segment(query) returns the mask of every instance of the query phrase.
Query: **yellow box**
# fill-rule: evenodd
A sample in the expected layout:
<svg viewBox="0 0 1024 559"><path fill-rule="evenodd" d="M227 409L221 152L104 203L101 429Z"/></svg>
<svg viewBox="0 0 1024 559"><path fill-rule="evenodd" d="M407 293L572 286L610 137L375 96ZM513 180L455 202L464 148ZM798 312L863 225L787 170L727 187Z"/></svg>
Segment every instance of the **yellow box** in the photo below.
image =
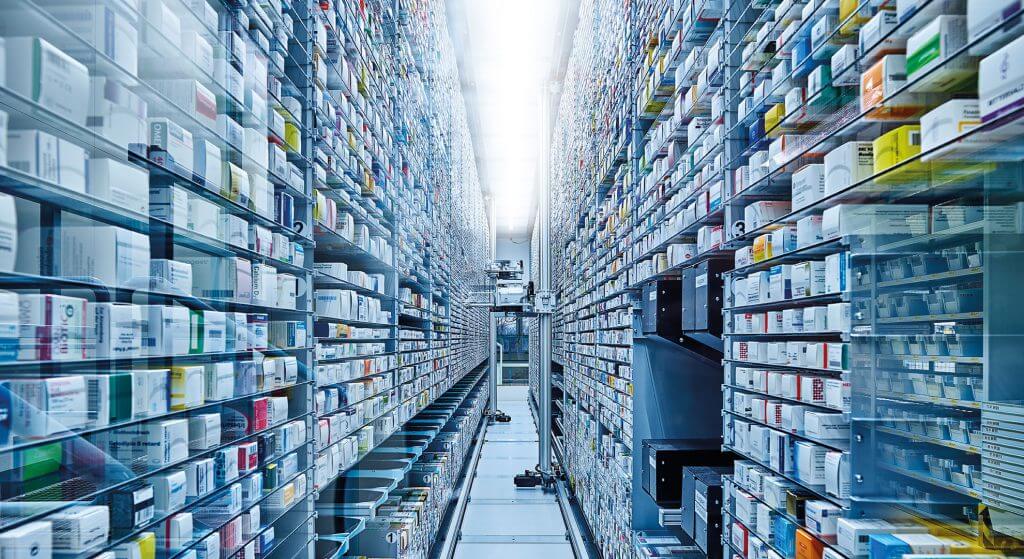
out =
<svg viewBox="0 0 1024 559"><path fill-rule="evenodd" d="M873 11L868 7L863 5L870 3L868 0L840 0L839 7L839 22L843 23L840 29L840 34L845 35L856 35L863 24L870 20ZM855 17L849 17L855 13Z"/></svg>
<svg viewBox="0 0 1024 559"><path fill-rule="evenodd" d="M752 249L753 262L760 262L769 259L773 257L772 250L772 243L771 239L772 235L768 233L759 236L755 238Z"/></svg>
<svg viewBox="0 0 1024 559"><path fill-rule="evenodd" d="M874 161L874 173L877 175L921 153L921 131L919 125L904 125L878 137L873 141ZM875 178L876 182L885 183L901 182L909 180L919 180L927 176L928 163L918 160Z"/></svg>
<svg viewBox="0 0 1024 559"><path fill-rule="evenodd" d="M777 127L785 115L785 103L780 103L773 106L765 113L764 122L765 131L770 136L770 132L776 127Z"/></svg>

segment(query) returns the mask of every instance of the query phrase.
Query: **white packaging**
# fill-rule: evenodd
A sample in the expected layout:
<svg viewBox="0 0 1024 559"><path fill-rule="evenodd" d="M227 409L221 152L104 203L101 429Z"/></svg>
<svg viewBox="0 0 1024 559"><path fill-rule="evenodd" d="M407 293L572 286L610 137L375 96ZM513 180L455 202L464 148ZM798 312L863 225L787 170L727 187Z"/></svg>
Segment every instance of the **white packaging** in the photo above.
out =
<svg viewBox="0 0 1024 559"><path fill-rule="evenodd" d="M206 364L204 373L205 377L205 399L211 401L225 400L234 396L234 377L235 370L234 363L230 361L212 363Z"/></svg>
<svg viewBox="0 0 1024 559"><path fill-rule="evenodd" d="M209 450L221 444L221 418L219 413L205 413L189 417L189 450Z"/></svg>
<svg viewBox="0 0 1024 559"><path fill-rule="evenodd" d="M53 543L52 523L43 521L41 522L34 522L0 533L0 557L7 559L51 559Z"/></svg>
<svg viewBox="0 0 1024 559"><path fill-rule="evenodd" d="M850 496L850 480L849 457L846 453L835 451L829 451L826 455L825 462L826 492L840 499L848 499Z"/></svg>
<svg viewBox="0 0 1024 559"><path fill-rule="evenodd" d="M792 177L792 211L800 210L822 199L825 194L825 164L809 164L796 171Z"/></svg>
<svg viewBox="0 0 1024 559"><path fill-rule="evenodd" d="M48 361L85 359L87 355L85 342L86 328L87 304L84 299L53 295L20 294L18 298L19 348L18 359Z"/></svg>
<svg viewBox="0 0 1024 559"><path fill-rule="evenodd" d="M7 160L10 167L67 189L82 193L86 192L85 165L86 158L84 149L72 143L37 130L9 130L7 138Z"/></svg>
<svg viewBox="0 0 1024 559"><path fill-rule="evenodd" d="M15 200L12 196L5 194L0 194L0 272L10 272L14 270L17 255L18 243L18 227L17 210ZM3 133L2 126L0 126L0 133ZM2 152L2 146L0 146L0 152ZM4 117L0 116L0 121ZM1 166L4 161L0 161Z"/></svg>
<svg viewBox="0 0 1024 559"><path fill-rule="evenodd" d="M189 195L188 206L188 228L198 234L217 239L220 219L220 208L217 204L199 196Z"/></svg>
<svg viewBox="0 0 1024 559"><path fill-rule="evenodd" d="M794 475L800 480L812 486L823 486L825 482L824 473L824 460L827 450L825 447L804 441L798 441L793 444L793 451L795 466Z"/></svg>
<svg viewBox="0 0 1024 559"><path fill-rule="evenodd" d="M1021 26L1022 22L1019 16L1021 12L1021 6L1018 0L968 0L967 7L968 32L972 46L969 53L975 56L989 54L1009 39L1021 37ZM985 40L975 42L986 36Z"/></svg>
<svg viewBox="0 0 1024 559"><path fill-rule="evenodd" d="M36 37L7 37L5 41L6 65L6 86L16 92L55 114L80 126L85 126L89 99L89 73L87 67L44 40ZM32 65L26 61L36 61Z"/></svg>
<svg viewBox="0 0 1024 559"><path fill-rule="evenodd" d="M150 263L151 277L151 288L157 291L185 294L191 294L193 282L192 267L189 263L166 259L151 259Z"/></svg>
<svg viewBox="0 0 1024 559"><path fill-rule="evenodd" d="M87 385L84 376L78 376L54 377L42 379L11 380L7 381L7 387L11 394L11 429L14 434L24 437L43 437L58 433L83 427L88 421Z"/></svg>
<svg viewBox="0 0 1024 559"><path fill-rule="evenodd" d="M142 356L142 309L139 305L111 303L92 303L87 306L87 347L93 358L126 358Z"/></svg>
<svg viewBox="0 0 1024 559"><path fill-rule="evenodd" d="M747 231L753 231L761 228L783 217L791 211L791 206L789 202L783 201L759 201L749 205L744 208L744 220Z"/></svg>
<svg viewBox="0 0 1024 559"><path fill-rule="evenodd" d="M835 148L824 156L825 186L825 196L830 196L864 180L872 176L874 165L873 142L852 141Z"/></svg>
<svg viewBox="0 0 1024 559"><path fill-rule="evenodd" d="M870 205L861 205L841 204L826 209L823 215L822 226L822 234L825 240L830 240L860 234L880 236L896 235L901 236L911 236L927 234L929 222L929 206L925 205L876 204Z"/></svg>
<svg viewBox="0 0 1024 559"><path fill-rule="evenodd" d="M277 280L276 307L283 309L296 309L296 299L297 295L298 281L295 276L288 274L277 274Z"/></svg>
<svg viewBox="0 0 1024 559"><path fill-rule="evenodd" d="M844 293L850 288L850 277L849 252L843 252L827 255L825 259L825 293Z"/></svg>
<svg viewBox="0 0 1024 559"><path fill-rule="evenodd" d="M99 158L94 158L87 161L87 193L99 199L113 203L122 208L145 215L149 215L149 172L137 166L122 163L113 159Z"/></svg>
<svg viewBox="0 0 1024 559"><path fill-rule="evenodd" d="M793 265L791 275L792 297L795 299L820 295L824 294L826 290L825 274L826 274L825 263L821 261L810 261L798 263ZM805 325L805 331L811 331L806 329L806 322Z"/></svg>
<svg viewBox="0 0 1024 559"><path fill-rule="evenodd" d="M851 303L832 303L827 306L827 327L828 331L841 332L849 332L851 329Z"/></svg>
<svg viewBox="0 0 1024 559"><path fill-rule="evenodd" d="M154 504L157 513L165 514L183 507L186 501L187 491L187 476L185 471L179 470L171 470L171 471L159 474L150 478L154 491Z"/></svg>
<svg viewBox="0 0 1024 559"><path fill-rule="evenodd" d="M110 78L100 76L90 78L90 98L87 125L93 131L122 148L143 147L147 142L147 126L148 106L144 100L124 85Z"/></svg>
<svg viewBox="0 0 1024 559"><path fill-rule="evenodd" d="M195 31L186 29L180 34L181 48L186 57L190 59L195 65L199 69L211 75L215 66L213 48L203 35ZM190 20L185 23L192 23Z"/></svg>
<svg viewBox="0 0 1024 559"><path fill-rule="evenodd" d="M921 121L921 148L923 161L930 161L952 152L958 148L969 147L978 143L974 138L968 138L940 150L940 147L968 132L981 124L978 101L971 99L953 99L922 116Z"/></svg>
<svg viewBox="0 0 1024 559"><path fill-rule="evenodd" d="M140 416L155 416L167 413L169 404L168 399L170 370L166 369L150 369L133 371L133 404Z"/></svg>
<svg viewBox="0 0 1024 559"><path fill-rule="evenodd" d="M221 189L222 173L222 157L220 148L216 144L204 139L199 139L193 141L193 163L194 169L193 174L197 181L203 183L207 190L220 193Z"/></svg>
<svg viewBox="0 0 1024 559"><path fill-rule="evenodd" d="M150 199L150 212L152 217L163 221L183 230L187 229L189 221L188 208L189 195L187 191L176 186L159 184L151 186L149 191Z"/></svg>
<svg viewBox="0 0 1024 559"><path fill-rule="evenodd" d="M847 412L850 410L851 402L851 387L850 382L839 379L827 379L825 389L826 405L830 408Z"/></svg>
<svg viewBox="0 0 1024 559"><path fill-rule="evenodd" d="M50 515L45 519L52 523L53 535L53 549L60 552L76 554L81 553L106 543L109 539L110 529L109 510L107 506L76 506Z"/></svg>
<svg viewBox="0 0 1024 559"><path fill-rule="evenodd" d="M145 440L145 446L149 464L153 466L164 466L176 463L188 458L188 446L189 440L187 419L175 419L153 422L144 424L142 429Z"/></svg>
<svg viewBox="0 0 1024 559"><path fill-rule="evenodd" d="M871 534L908 533L927 533L928 529L925 525L906 523L893 523L885 520L872 518L852 518L840 517L837 522L837 547L852 557L867 557L870 550L869 543Z"/></svg>
<svg viewBox="0 0 1024 559"><path fill-rule="evenodd" d="M796 244L798 249L806 247L823 241L821 229L822 221L822 216L818 215L811 215L798 220L796 226Z"/></svg>
<svg viewBox="0 0 1024 559"><path fill-rule="evenodd" d="M192 175L194 167L194 147L192 134L172 120L165 118L148 118L149 132L149 145L161 150L150 154L154 161L163 166L177 171L188 176Z"/></svg>
<svg viewBox="0 0 1024 559"><path fill-rule="evenodd" d="M65 214L62 219L60 257L61 275L86 278L112 286L137 287L149 288L150 256L149 238L144 234L101 223L73 214ZM103 246L106 250L95 250Z"/></svg>
<svg viewBox="0 0 1024 559"><path fill-rule="evenodd" d="M807 436L823 440L828 440L845 439L849 438L850 426L849 419L840 413L834 413L813 411L809 411L804 414L804 429Z"/></svg>
<svg viewBox="0 0 1024 559"><path fill-rule="evenodd" d="M836 524L838 519L842 514L842 509L828 501L818 500L808 500L805 504L805 526L812 532L824 538L834 538L836 534Z"/></svg>
<svg viewBox="0 0 1024 559"><path fill-rule="evenodd" d="M148 305L143 325L143 332L144 346L148 356L164 356L187 355L189 351L190 336L189 325L189 310L185 307L178 306Z"/></svg>
<svg viewBox="0 0 1024 559"><path fill-rule="evenodd" d="M147 82L171 102L172 107L162 104L151 107L155 115L176 116L182 111L190 115L197 121L210 129L216 129L218 123L217 100L215 95L198 81L191 79L151 79Z"/></svg>

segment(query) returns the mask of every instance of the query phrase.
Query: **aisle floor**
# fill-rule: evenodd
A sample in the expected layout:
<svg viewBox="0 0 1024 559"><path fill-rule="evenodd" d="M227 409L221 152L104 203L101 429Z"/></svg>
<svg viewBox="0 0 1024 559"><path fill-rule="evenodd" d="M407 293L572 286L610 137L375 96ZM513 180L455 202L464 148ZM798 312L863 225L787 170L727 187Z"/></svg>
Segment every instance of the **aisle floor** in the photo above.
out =
<svg viewBox="0 0 1024 559"><path fill-rule="evenodd" d="M489 425L475 474L456 552L456 559L473 559L484 557L491 559L572 559L574 555L566 537L566 527L556 497L552 494L543 494L539 488L517 489L513 482L514 475L536 466L538 457L538 434L528 403L528 388L524 386L499 386L498 408L511 416L511 423Z"/></svg>

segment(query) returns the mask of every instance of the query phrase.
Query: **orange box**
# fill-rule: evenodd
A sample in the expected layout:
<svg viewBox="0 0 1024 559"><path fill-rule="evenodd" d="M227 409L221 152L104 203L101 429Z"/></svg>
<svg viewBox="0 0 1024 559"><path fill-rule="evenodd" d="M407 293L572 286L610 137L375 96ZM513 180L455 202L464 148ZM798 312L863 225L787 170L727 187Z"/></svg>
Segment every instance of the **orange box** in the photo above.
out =
<svg viewBox="0 0 1024 559"><path fill-rule="evenodd" d="M796 532L795 542L796 554L796 559L822 559L824 546L821 542L813 537L804 528L799 528Z"/></svg>

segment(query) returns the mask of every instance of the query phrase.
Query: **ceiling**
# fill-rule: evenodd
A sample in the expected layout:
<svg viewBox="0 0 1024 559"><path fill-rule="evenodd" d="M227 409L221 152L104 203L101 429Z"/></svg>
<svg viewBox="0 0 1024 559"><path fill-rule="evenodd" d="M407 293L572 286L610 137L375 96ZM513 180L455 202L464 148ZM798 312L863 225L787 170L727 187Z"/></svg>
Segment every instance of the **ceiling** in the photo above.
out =
<svg viewBox="0 0 1024 559"><path fill-rule="evenodd" d="M485 194L491 196L495 206L498 239L529 240L537 208L536 194L541 176L542 110L544 84L563 75L580 0L447 0L450 33L458 54L464 96L469 115L481 184Z"/></svg>

